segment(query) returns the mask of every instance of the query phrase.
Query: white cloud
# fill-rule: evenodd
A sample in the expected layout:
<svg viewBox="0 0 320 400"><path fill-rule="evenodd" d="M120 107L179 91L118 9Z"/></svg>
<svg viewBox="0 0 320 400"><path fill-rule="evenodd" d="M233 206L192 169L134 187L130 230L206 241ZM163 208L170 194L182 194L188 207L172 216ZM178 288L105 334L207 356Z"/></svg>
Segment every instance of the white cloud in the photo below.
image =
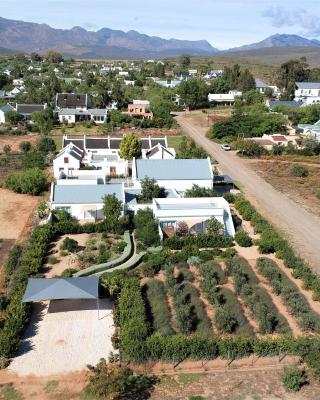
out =
<svg viewBox="0 0 320 400"><path fill-rule="evenodd" d="M296 27L301 29L303 34L307 36L316 37L320 36L320 19L318 16L311 14L303 8L297 8L290 10L284 8L279 6L266 9L262 14L262 16L268 19L274 27L280 28L285 27Z"/></svg>

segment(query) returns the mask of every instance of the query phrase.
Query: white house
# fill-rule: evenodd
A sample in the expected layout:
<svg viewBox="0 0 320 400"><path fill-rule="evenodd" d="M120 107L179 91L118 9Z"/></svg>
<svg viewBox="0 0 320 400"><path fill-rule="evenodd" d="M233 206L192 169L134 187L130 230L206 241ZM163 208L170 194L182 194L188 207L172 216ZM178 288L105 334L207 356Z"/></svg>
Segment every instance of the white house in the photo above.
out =
<svg viewBox="0 0 320 400"><path fill-rule="evenodd" d="M51 187L51 194L50 201L52 210L58 209L68 211L71 215L71 216L81 221L92 222L103 218L103 202L105 196L114 194L124 205L124 189L123 184L97 184L93 185L83 184L75 184L71 185L67 184L55 184L53 183Z"/></svg>
<svg viewBox="0 0 320 400"><path fill-rule="evenodd" d="M93 121L98 124L104 124L107 120L107 109L92 109L70 108L62 108L58 113L58 118L60 123L65 123L63 122L71 123L87 121Z"/></svg>
<svg viewBox="0 0 320 400"><path fill-rule="evenodd" d="M85 167L91 167L95 168L90 172L94 177L99 170L99 175L112 177L127 176L129 172L130 162L121 158L119 153L122 137L89 137L85 136L81 138L70 138L67 136L63 136L61 152L57 155L53 162L54 168L54 175L57 180L60 177L62 172L66 177L72 177L82 175ZM175 150L167 147L168 145L166 137L160 138L146 137L148 138L141 138L142 152L142 157L148 159L166 159L175 158Z"/></svg>
<svg viewBox="0 0 320 400"><path fill-rule="evenodd" d="M133 159L132 172L132 179L134 187L138 189L141 188L141 181L147 177L156 180L159 186L168 189L174 189L179 192L183 192L195 185L202 187L211 188L213 187L213 175L210 158L205 159Z"/></svg>
<svg viewBox="0 0 320 400"><path fill-rule="evenodd" d="M72 176L74 171L80 170L81 163L83 156L83 150L78 147L73 143L69 143L66 147L63 148L53 161L53 168L54 176L57 180L62 174L66 176Z"/></svg>
<svg viewBox="0 0 320 400"><path fill-rule="evenodd" d="M233 103L237 97L242 95L242 92L238 91L229 91L229 93L223 94L215 94L209 93L208 96L208 100L209 102L226 103Z"/></svg>
<svg viewBox="0 0 320 400"><path fill-rule="evenodd" d="M169 79L165 80L155 80L155 82L161 86L168 88L174 88L181 84L182 81L180 80L174 80Z"/></svg>
<svg viewBox="0 0 320 400"><path fill-rule="evenodd" d="M135 86L135 81L133 80L124 80L124 84L127 86Z"/></svg>
<svg viewBox="0 0 320 400"><path fill-rule="evenodd" d="M185 222L189 229L190 233L205 233L207 229L207 222L213 217L219 221L224 226L224 234L228 236L234 237L235 232L230 209L228 202L223 197L195 198L157 198L153 199L152 208L155 217L159 222L159 226L163 232L169 235L175 232L180 221L181 222Z"/></svg>
<svg viewBox="0 0 320 400"><path fill-rule="evenodd" d="M293 99L296 101L301 101L305 104L307 105L316 104L320 103L320 82L296 82L295 98Z"/></svg>

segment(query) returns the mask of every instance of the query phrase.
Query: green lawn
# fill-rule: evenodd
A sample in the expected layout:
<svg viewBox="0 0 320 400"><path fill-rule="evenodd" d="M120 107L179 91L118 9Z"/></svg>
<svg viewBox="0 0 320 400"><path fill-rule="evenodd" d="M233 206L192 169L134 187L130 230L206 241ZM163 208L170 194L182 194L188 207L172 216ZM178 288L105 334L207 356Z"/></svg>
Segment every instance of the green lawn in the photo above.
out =
<svg viewBox="0 0 320 400"><path fill-rule="evenodd" d="M178 152L179 147L181 140L183 136L168 136L167 138L168 142L168 146L171 148L173 148Z"/></svg>

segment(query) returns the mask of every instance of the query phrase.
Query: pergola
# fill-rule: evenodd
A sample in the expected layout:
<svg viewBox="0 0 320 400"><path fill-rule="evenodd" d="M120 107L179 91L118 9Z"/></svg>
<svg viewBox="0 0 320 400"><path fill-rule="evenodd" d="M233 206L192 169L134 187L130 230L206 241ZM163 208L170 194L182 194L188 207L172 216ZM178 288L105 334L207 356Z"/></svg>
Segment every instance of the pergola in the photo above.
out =
<svg viewBox="0 0 320 400"><path fill-rule="evenodd" d="M96 299L97 303L98 315L99 317L99 293L98 295L99 278L95 276L91 277L83 277L61 278L29 278L27 286L22 301L23 303L57 300L88 299L92 300Z"/></svg>

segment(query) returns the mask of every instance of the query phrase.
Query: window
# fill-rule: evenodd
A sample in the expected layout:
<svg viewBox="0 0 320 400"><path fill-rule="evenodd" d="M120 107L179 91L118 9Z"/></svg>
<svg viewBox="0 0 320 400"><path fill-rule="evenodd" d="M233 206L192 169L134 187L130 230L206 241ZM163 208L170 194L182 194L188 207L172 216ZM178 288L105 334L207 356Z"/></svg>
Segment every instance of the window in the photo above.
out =
<svg viewBox="0 0 320 400"><path fill-rule="evenodd" d="M175 226L175 221L165 221L161 222L161 228L174 228Z"/></svg>
<svg viewBox="0 0 320 400"><path fill-rule="evenodd" d="M64 157L64 162L66 165L69 161L68 157Z"/></svg>
<svg viewBox="0 0 320 400"><path fill-rule="evenodd" d="M59 172L62 171L64 171L64 169L65 168L61 167L59 168Z"/></svg>

